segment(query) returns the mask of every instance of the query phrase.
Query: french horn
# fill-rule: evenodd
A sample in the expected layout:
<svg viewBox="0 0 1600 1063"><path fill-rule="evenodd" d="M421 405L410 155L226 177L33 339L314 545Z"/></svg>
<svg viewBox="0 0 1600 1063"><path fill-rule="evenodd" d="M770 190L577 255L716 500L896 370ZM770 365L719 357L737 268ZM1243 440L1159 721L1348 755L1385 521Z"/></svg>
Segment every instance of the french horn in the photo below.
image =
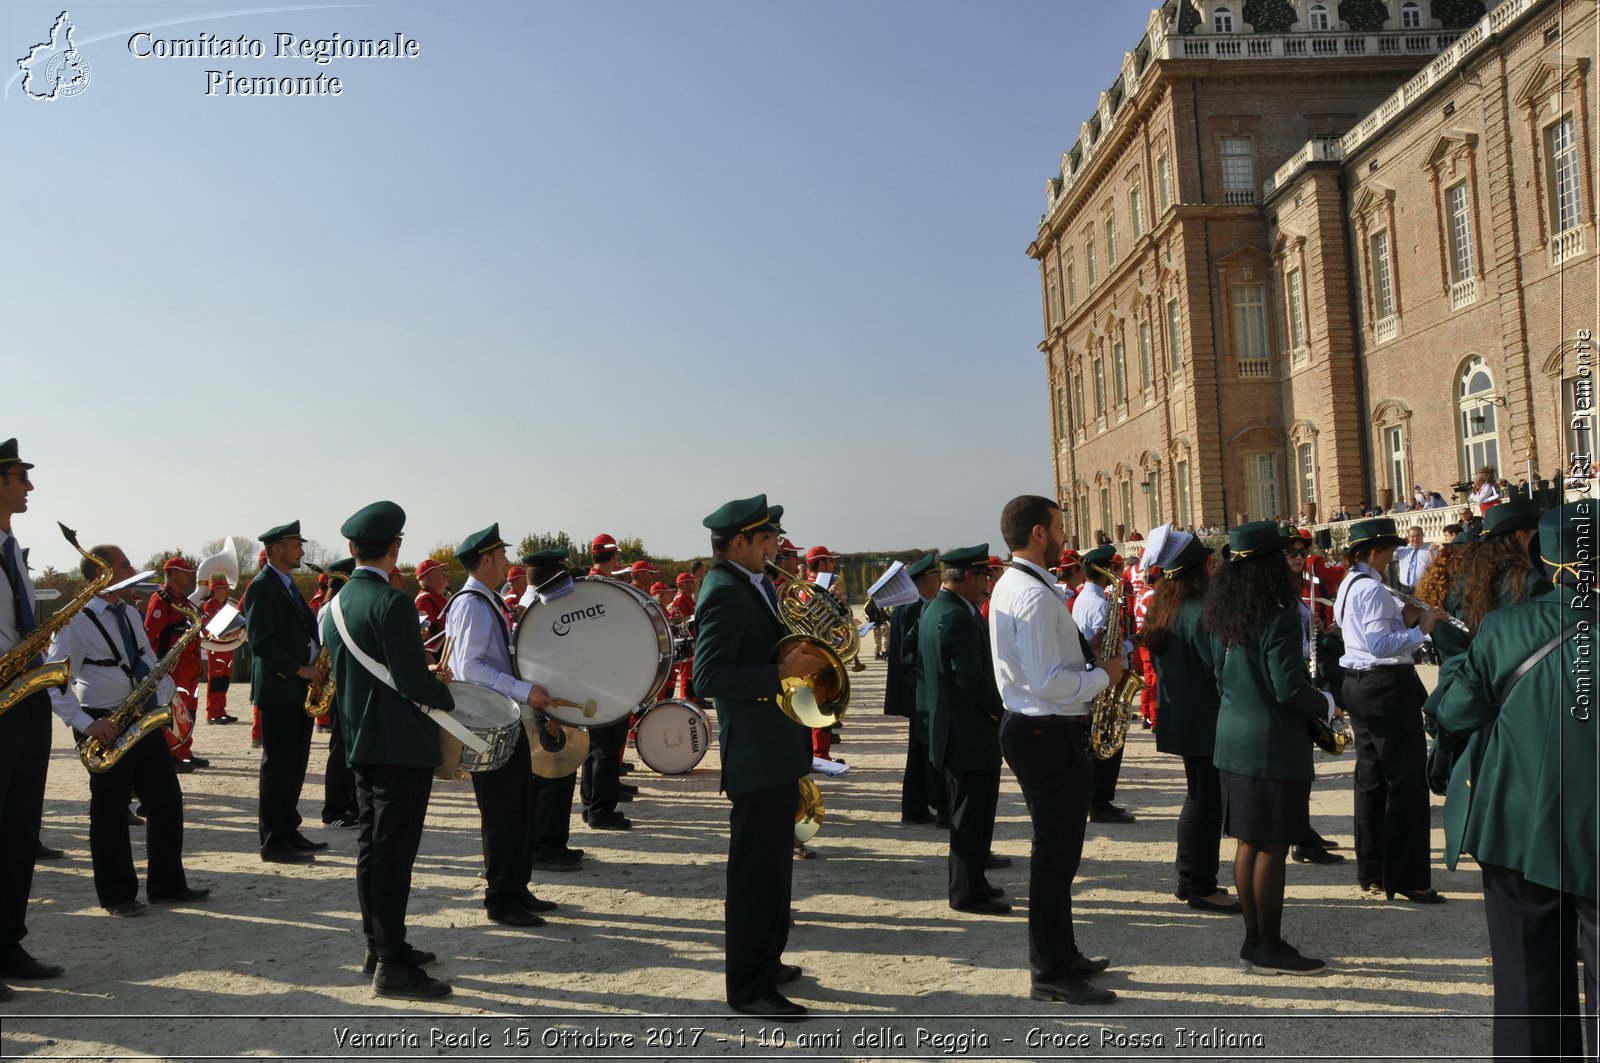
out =
<svg viewBox="0 0 1600 1063"><path fill-rule="evenodd" d="M778 708L791 720L809 729L823 729L835 726L842 718L848 706L850 690L847 668L843 659L828 643L810 634L792 633L779 640L772 656L773 663L778 663L796 644L804 644L827 662L824 668L811 676L786 677L780 680L780 692L777 700Z"/></svg>

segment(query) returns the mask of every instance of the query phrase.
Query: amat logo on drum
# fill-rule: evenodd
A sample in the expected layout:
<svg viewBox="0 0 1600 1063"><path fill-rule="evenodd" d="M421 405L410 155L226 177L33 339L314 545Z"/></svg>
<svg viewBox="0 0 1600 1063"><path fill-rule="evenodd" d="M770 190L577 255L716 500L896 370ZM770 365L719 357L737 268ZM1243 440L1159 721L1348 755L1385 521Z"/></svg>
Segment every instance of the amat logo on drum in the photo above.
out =
<svg viewBox="0 0 1600 1063"><path fill-rule="evenodd" d="M580 621L605 615L605 606L602 602L583 609L574 611L563 614L552 622L551 629L552 633L558 637L564 637L570 632L572 625Z"/></svg>

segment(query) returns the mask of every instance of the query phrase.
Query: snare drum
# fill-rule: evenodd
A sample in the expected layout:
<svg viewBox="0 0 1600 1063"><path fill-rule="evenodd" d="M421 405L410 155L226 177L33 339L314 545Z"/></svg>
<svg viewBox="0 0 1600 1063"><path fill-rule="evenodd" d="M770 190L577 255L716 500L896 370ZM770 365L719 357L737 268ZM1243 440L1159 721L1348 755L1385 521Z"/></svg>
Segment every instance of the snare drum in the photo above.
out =
<svg viewBox="0 0 1600 1063"><path fill-rule="evenodd" d="M522 730L521 706L513 699L489 687L464 681L453 681L447 685L456 705L451 717L487 744L486 750L480 753L466 747L443 727L439 729L441 764L435 771L435 778L460 781L470 773L496 770L508 763Z"/></svg>
<svg viewBox="0 0 1600 1063"><path fill-rule="evenodd" d="M655 702L646 709L636 725L635 747L640 757L648 767L660 774L675 775L690 771L700 763L710 746L711 730L708 717L704 710L691 702L674 699Z"/></svg>
<svg viewBox="0 0 1600 1063"><path fill-rule="evenodd" d="M649 595L628 584L600 577L576 577L571 591L552 600L533 600L515 631L514 663L518 677L542 686L553 695L572 702L595 702L592 716L572 707L552 706L544 711L564 724L593 728L617 721L654 696L670 675L672 660L670 627L658 604Z"/></svg>

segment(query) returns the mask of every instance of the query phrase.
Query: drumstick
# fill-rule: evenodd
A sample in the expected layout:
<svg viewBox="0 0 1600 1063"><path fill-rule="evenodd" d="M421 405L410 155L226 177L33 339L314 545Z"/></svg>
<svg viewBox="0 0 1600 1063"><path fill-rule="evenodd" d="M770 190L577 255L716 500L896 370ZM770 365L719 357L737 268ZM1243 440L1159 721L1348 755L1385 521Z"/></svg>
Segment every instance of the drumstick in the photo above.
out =
<svg viewBox="0 0 1600 1063"><path fill-rule="evenodd" d="M582 703L552 696L550 700L555 705L579 709L586 718L591 718L597 713L597 700L589 699Z"/></svg>

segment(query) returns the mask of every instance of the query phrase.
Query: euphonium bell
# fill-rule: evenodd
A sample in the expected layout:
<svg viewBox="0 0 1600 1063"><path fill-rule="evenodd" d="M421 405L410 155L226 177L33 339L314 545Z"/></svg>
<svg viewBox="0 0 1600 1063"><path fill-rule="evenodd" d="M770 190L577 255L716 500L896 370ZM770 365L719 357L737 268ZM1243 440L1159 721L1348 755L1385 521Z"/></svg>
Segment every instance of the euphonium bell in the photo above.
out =
<svg viewBox="0 0 1600 1063"><path fill-rule="evenodd" d="M828 663L822 670L812 676L790 677L781 680L778 707L788 718L805 727L815 729L829 728L837 724L845 713L849 699L849 683L846 665L838 653L823 640L807 634L794 633L781 638L775 648L772 661L780 661L794 645L802 643Z"/></svg>
<svg viewBox="0 0 1600 1063"><path fill-rule="evenodd" d="M803 777L798 780L799 786L794 828L795 839L802 846L814 837L820 829L826 813L825 802L818 786L808 778Z"/></svg>

